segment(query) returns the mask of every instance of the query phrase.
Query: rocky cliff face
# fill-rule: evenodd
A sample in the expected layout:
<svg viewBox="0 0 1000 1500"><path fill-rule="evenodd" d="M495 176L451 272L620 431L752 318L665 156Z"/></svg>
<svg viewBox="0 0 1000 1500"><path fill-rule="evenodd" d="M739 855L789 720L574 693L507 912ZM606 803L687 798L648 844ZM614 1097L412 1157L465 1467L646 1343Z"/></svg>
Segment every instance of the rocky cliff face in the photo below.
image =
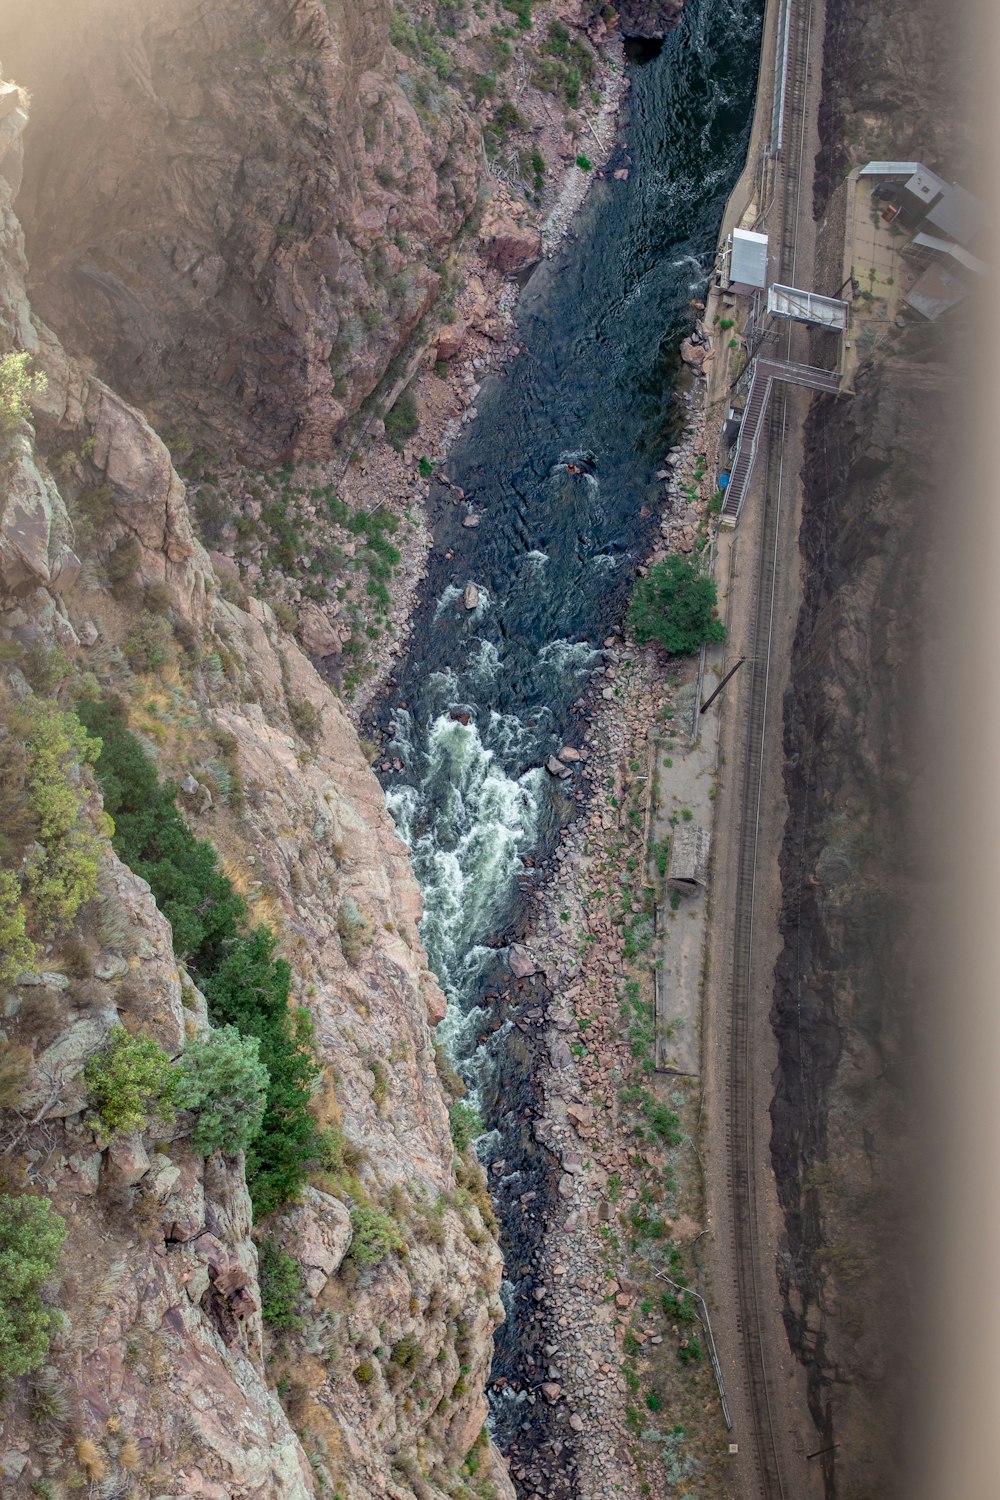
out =
<svg viewBox="0 0 1000 1500"><path fill-rule="evenodd" d="M808 424L801 545L805 584L785 711L786 788L791 809L782 854L784 950L777 966L772 1018L780 1046L771 1146L787 1231L780 1265L789 1338L806 1368L828 1496L885 1498L914 1492L907 1457L914 1404L912 1350L921 1276L919 1163L928 1159L918 1103L928 1092L919 1070L934 927L935 813L928 765L936 728L926 702L937 609L934 559L945 535L941 504L955 460L947 412L956 363L956 327L916 323L890 332L858 374L853 399L818 404ZM822 218L844 170L869 158L917 158L959 169L967 126L953 107L955 25L934 6L888 2L860 13L854 5L828 3L821 150L817 173L816 218Z"/></svg>
<svg viewBox="0 0 1000 1500"><path fill-rule="evenodd" d="M653 39L661 39L679 24L685 0L621 0L616 7L625 36Z"/></svg>
<svg viewBox="0 0 1000 1500"><path fill-rule="evenodd" d="M920 1218L913 1200L915 1054L920 1033L921 973L928 961L928 851L914 835L924 771L916 733L929 533L938 476L923 442L947 372L938 360L914 366L902 352L859 378L855 400L813 416L807 462L807 500L801 542L808 577L785 716L786 785L791 811L782 857L784 951L777 967L772 1019L779 1039L780 1065L773 1110L772 1150L788 1232L781 1263L790 1341L808 1368L812 1411L824 1445L838 1445L825 1456L828 1494L888 1497L901 1492L910 1390L906 1354L915 1270L902 1270L918 1238Z"/></svg>
<svg viewBox="0 0 1000 1500"><path fill-rule="evenodd" d="M159 772L183 780L186 813L199 834L212 839L258 922L270 924L293 968L293 997L313 1014L322 1071L314 1106L350 1161L352 1187L328 1170L266 1228L299 1262L302 1287L294 1320L277 1338L262 1322L257 1243L241 1156L197 1156L175 1123L105 1143L88 1115L83 1070L116 1023L151 1036L173 1057L207 1026L206 1003L174 956L169 928L146 885L115 857L99 820L97 892L69 930L44 942L35 972L12 984L3 998L0 1191L48 1196L69 1229L54 1297L64 1316L43 1369L9 1384L2 1414L0 1465L5 1496L56 1494L91 1483L107 1494L299 1499L311 1495L421 1497L512 1492L483 1431L492 1330L500 1320L500 1262L478 1165L455 1159L431 1032L444 1004L416 932L420 895L358 740L336 700L266 607L223 587L191 529L184 488L162 443L140 413L74 360L29 308L22 236L11 205L20 178L25 98L9 93L0 116L0 349L27 348L49 383L35 394L34 434L26 421L4 437L0 537L0 639L3 643L2 716L48 695L69 706L74 690L115 691ZM391 1251L359 1255L349 1208L360 1196L393 1227ZM137 620L158 619L159 666L135 654ZM146 99L141 51L125 47L136 71L119 85ZM108 581L125 547L130 574Z"/></svg>
<svg viewBox="0 0 1000 1500"><path fill-rule="evenodd" d="M14 5L8 20L4 65L34 94L28 172L19 209L29 237L33 302L73 351L92 357L109 382L166 428L184 429L217 454L257 460L324 458L339 427L374 385L439 291L443 256L475 204L482 149L480 133L456 92L432 71L390 46L390 0L262 0L205 7L197 0L137 7L114 0L67 8L45 1Z"/></svg>

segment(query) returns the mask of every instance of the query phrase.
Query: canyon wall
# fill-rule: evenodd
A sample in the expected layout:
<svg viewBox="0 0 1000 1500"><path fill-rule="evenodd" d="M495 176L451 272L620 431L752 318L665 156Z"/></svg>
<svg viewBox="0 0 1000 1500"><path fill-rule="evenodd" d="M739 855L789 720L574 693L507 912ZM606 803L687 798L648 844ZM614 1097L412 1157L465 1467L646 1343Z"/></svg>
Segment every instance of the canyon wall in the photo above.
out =
<svg viewBox="0 0 1000 1500"><path fill-rule="evenodd" d="M114 702L162 778L174 778L187 821L220 852L229 880L290 963L292 1001L311 1015L320 1070L312 1107L327 1145L297 1200L253 1227L242 1153L198 1153L182 1116L108 1138L96 1125L85 1071L118 1027L151 1038L173 1059L207 1033L207 1003L173 950L171 930L146 884L115 855L89 766L66 761L61 796L75 806L97 885L69 925L40 932L35 963L5 986L0 1035L0 1203L47 1198L67 1225L57 1276L47 1295L60 1312L45 1363L6 1384L0 1420L0 1471L4 1496L55 1495L90 1484L104 1494L298 1499L309 1495L433 1497L513 1493L483 1426L501 1269L482 1169L451 1142L443 1069L431 1036L444 1004L417 933L421 898L361 745L340 704L265 604L246 598L236 578L219 576L192 532L184 484L145 417L68 353L30 307L23 235L13 209L28 115L24 94L0 89L0 312L4 421L0 447L0 750L10 782L23 756L22 729L93 695ZM3 862L17 879L44 851L30 831L5 790ZM296 1258L295 1292L280 1321L257 1260L261 1244ZM11 350L28 350L36 373L30 416L11 395Z"/></svg>
<svg viewBox="0 0 1000 1500"><path fill-rule="evenodd" d="M914 1492L910 1464L918 1391L912 1371L924 1284L920 1250L928 1223L919 1172L930 1142L920 1102L929 1098L926 1035L940 890L935 879L942 844L934 756L941 727L929 688L941 616L942 572L961 422L952 397L968 322L960 314L936 324L904 319L869 344L849 399L817 401L807 425L801 552L805 585L783 722L789 814L782 854L784 949L776 968L772 1019L780 1046L771 1147L786 1230L778 1261L790 1342L806 1367L827 1495L880 1500ZM969 125L954 104L961 39L952 12L891 0L871 8L828 0L814 213L820 226L816 285L833 293L842 276L845 173L870 159L920 159L959 180L967 166Z"/></svg>
<svg viewBox="0 0 1000 1500"><path fill-rule="evenodd" d="M66 7L52 0L7 6L3 65L33 96L28 169L19 210L28 235L33 303L74 352L92 358L105 378L174 438L195 439L213 453L257 462L325 457L345 418L371 390L440 290L444 255L475 206L482 158L481 131L457 91L434 71L390 45L391 0L226 0L209 7L196 0L136 6L116 0Z"/></svg>

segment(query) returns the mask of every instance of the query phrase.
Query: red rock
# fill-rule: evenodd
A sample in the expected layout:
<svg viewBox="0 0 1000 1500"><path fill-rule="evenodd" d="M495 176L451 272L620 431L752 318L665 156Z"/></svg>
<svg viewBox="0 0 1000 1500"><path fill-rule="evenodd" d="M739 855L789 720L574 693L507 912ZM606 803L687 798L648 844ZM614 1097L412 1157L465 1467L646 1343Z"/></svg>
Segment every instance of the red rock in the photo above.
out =
<svg viewBox="0 0 1000 1500"><path fill-rule="evenodd" d="M492 231L486 240L485 249L488 262L505 275L512 275L533 265L541 258L542 244L540 233L533 228L517 224L513 219L503 218L491 225Z"/></svg>
<svg viewBox="0 0 1000 1500"><path fill-rule="evenodd" d="M468 325L463 320L457 320L453 323L444 325L438 332L435 342L435 356L437 361L448 361L461 351L464 346L468 331Z"/></svg>

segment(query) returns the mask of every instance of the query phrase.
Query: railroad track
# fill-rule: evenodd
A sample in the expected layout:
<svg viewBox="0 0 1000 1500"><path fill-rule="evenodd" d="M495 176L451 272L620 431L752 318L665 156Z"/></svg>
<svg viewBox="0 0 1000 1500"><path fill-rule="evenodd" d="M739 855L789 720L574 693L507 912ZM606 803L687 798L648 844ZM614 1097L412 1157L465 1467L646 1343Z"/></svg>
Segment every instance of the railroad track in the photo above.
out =
<svg viewBox="0 0 1000 1500"><path fill-rule="evenodd" d="M782 389L774 398L767 431L754 620L749 645L749 700L739 815L738 881L735 902L728 1089L730 1176L740 1330L757 1457L758 1491L763 1500L787 1500L774 1421L780 1408L771 1397L762 1322L762 1305L774 1296L774 1278L767 1268L767 1285L762 1285L755 1202L756 1145L752 1013L755 904L763 773L768 731L768 698L782 490L782 452L788 416L788 394ZM802 175L813 0L791 0L789 58L785 86L785 135L781 173L779 279L795 285L798 228L803 197ZM784 358L793 358L794 325L789 325L785 338Z"/></svg>

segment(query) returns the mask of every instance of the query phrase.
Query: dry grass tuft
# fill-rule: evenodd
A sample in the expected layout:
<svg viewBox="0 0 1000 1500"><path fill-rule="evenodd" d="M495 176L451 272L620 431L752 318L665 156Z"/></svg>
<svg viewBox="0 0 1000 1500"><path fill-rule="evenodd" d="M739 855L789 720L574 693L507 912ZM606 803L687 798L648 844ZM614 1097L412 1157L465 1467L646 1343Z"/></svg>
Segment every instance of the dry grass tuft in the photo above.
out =
<svg viewBox="0 0 1000 1500"><path fill-rule="evenodd" d="M108 1467L106 1459L92 1439L88 1438L79 1438L74 1446L77 1460L91 1482L99 1482L107 1476Z"/></svg>

